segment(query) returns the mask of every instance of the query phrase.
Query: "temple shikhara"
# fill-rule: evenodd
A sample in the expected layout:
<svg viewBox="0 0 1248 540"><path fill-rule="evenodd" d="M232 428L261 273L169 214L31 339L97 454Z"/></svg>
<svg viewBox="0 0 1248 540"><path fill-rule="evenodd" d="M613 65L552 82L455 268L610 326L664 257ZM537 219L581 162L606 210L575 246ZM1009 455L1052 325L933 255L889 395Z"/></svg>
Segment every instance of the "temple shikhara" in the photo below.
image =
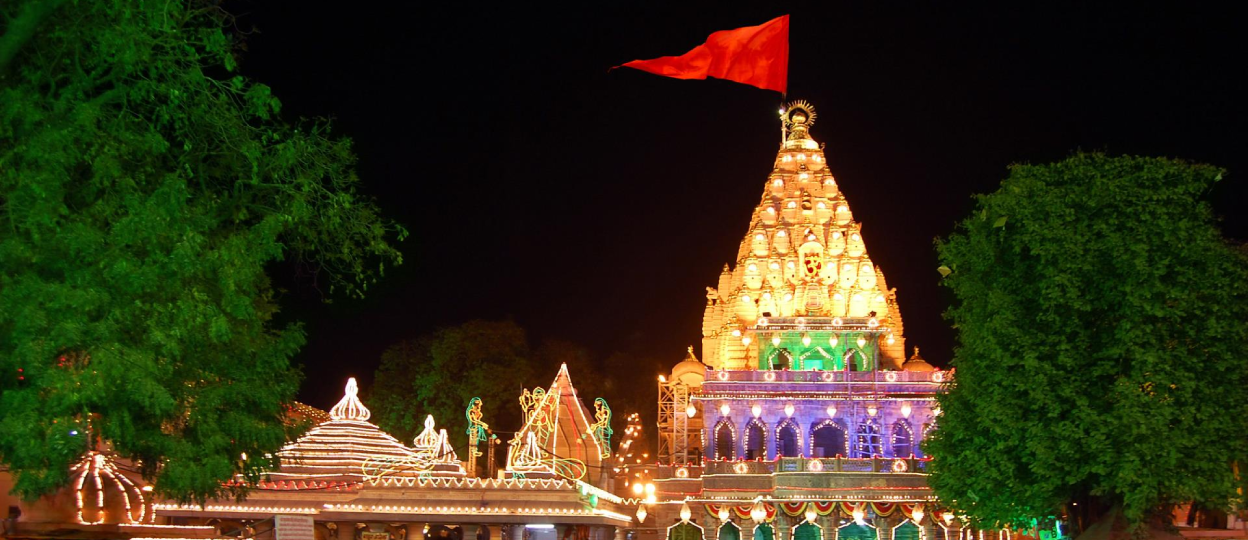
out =
<svg viewBox="0 0 1248 540"><path fill-rule="evenodd" d="M809 134L817 116L811 105L796 101L782 111L783 141L733 263L724 266L715 287L707 287L700 360L691 346L685 359L659 380L658 465L623 467L637 494L653 493L652 525L641 528L641 538L773 539L814 540L825 538L888 540L951 539L960 535L952 516L941 512L927 484L920 443L936 419L935 395L950 374L935 369L915 353L907 360L897 291L888 288L883 270L872 261L858 223L821 147Z"/></svg>
<svg viewBox="0 0 1248 540"><path fill-rule="evenodd" d="M861 228L810 130L817 117L812 106L796 101L782 111L783 141L734 259L706 291L700 350L690 346L683 361L658 378L658 427L652 434L633 410L621 435L613 442L612 412L605 399L578 395L566 365L559 369L549 386L523 390L512 405L521 409L523 424L498 441L475 397L459 419L426 417L422 431L411 441L398 440L373 423L354 379L348 380L338 403L327 412L297 403L291 414L312 426L276 453L277 466L241 500L217 500L201 505L163 501L103 444L70 471L74 484L22 512L28 531L51 530L61 522L93 527L119 538L240 538L324 540L404 540L408 538L538 540L1008 540L1008 531L968 531L932 497L920 444L939 415L934 398L952 374L932 368L915 350L908 359L898 296L868 252ZM657 441L657 455L643 447L646 437Z"/></svg>

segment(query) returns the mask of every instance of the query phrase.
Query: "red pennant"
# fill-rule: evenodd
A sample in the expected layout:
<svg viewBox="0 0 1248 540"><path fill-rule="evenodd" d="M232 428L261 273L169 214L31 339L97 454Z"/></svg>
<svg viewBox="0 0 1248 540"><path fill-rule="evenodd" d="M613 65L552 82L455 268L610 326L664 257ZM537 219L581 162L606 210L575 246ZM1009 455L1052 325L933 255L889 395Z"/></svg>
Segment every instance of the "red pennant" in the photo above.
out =
<svg viewBox="0 0 1248 540"><path fill-rule="evenodd" d="M635 60L616 67L630 67L659 75L681 79L705 79L709 77L734 81L764 89L785 93L787 88L787 73L789 50L789 15L784 15L760 25L715 32L709 36L705 43L680 56L669 56L648 60Z"/></svg>

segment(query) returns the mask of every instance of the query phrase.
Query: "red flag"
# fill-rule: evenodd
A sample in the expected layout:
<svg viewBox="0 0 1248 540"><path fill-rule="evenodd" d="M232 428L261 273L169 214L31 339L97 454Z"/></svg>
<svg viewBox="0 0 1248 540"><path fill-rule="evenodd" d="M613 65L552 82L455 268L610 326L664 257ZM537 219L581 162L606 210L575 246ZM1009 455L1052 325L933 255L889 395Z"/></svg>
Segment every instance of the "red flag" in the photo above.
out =
<svg viewBox="0 0 1248 540"><path fill-rule="evenodd" d="M715 32L708 37L707 42L680 56L670 56L647 60L635 60L616 67L629 67L664 76L682 79L704 79L708 77L728 80L785 93L787 85L789 15L784 15L760 25Z"/></svg>

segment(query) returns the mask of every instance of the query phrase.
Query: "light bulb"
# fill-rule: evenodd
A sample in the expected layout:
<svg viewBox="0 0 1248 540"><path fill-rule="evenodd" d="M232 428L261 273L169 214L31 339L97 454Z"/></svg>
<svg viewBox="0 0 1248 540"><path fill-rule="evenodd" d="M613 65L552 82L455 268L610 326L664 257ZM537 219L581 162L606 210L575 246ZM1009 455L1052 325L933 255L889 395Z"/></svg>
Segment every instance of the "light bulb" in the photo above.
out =
<svg viewBox="0 0 1248 540"><path fill-rule="evenodd" d="M692 512L687 502L683 503L679 513L682 522L688 522L692 516Z"/></svg>
<svg viewBox="0 0 1248 540"><path fill-rule="evenodd" d="M743 345L748 347L750 344L752 340L749 336L744 336L743 335L742 340Z"/></svg>
<svg viewBox="0 0 1248 540"><path fill-rule="evenodd" d="M755 404L751 407L751 411L752 415L756 418L760 417L761 415L762 410L760 405Z"/></svg>
<svg viewBox="0 0 1248 540"><path fill-rule="evenodd" d="M638 523L643 523L646 518L647 514L644 506L639 506L636 514L637 520L638 518Z"/></svg>
<svg viewBox="0 0 1248 540"><path fill-rule="evenodd" d="M694 405L690 404L686 409L686 411L687 417L692 418L696 415L696 409Z"/></svg>
<svg viewBox="0 0 1248 540"><path fill-rule="evenodd" d="M722 416L728 416L731 410L729 405L725 403L721 405L719 410L720 410Z"/></svg>
<svg viewBox="0 0 1248 540"><path fill-rule="evenodd" d="M893 334L891 333L887 335L886 342L888 345L892 345L895 343L895 339Z"/></svg>
<svg viewBox="0 0 1248 540"><path fill-rule="evenodd" d="M829 345L832 347L836 347L839 342L838 336L834 335L829 338Z"/></svg>
<svg viewBox="0 0 1248 540"><path fill-rule="evenodd" d="M812 506L808 506L808 507L805 513L805 517L806 521L813 524L817 518L818 514Z"/></svg>
<svg viewBox="0 0 1248 540"><path fill-rule="evenodd" d="M811 342L811 338L808 334L804 334L802 337L802 342L804 346L809 346Z"/></svg>
<svg viewBox="0 0 1248 540"><path fill-rule="evenodd" d="M831 418L835 417L836 413L837 413L837 409L835 405L831 405L827 407L826 412L828 417Z"/></svg>
<svg viewBox="0 0 1248 540"><path fill-rule="evenodd" d="M785 415L790 417L794 414L795 410L795 407L791 404L786 404L784 411L787 414Z"/></svg>
<svg viewBox="0 0 1248 540"><path fill-rule="evenodd" d="M653 495L655 492L656 488L654 484L652 483L648 483L646 484L645 485L645 492L649 495Z"/></svg>
<svg viewBox="0 0 1248 540"><path fill-rule="evenodd" d="M864 347L867 341L864 337L859 337L856 342L859 348L860 348Z"/></svg>
<svg viewBox="0 0 1248 540"><path fill-rule="evenodd" d="M778 336L774 336L772 339L773 346L779 346L781 342L781 338Z"/></svg>
<svg viewBox="0 0 1248 540"><path fill-rule="evenodd" d="M872 405L868 405L867 410L868 415L872 417L876 416L878 412L878 408L873 404Z"/></svg>
<svg viewBox="0 0 1248 540"><path fill-rule="evenodd" d="M908 418L912 413L912 409L911 405L907 402L902 404L900 408L901 413L904 418Z"/></svg>
<svg viewBox="0 0 1248 540"><path fill-rule="evenodd" d="M718 512L718 516L721 522L726 522L730 519L730 515L727 504L721 505Z"/></svg>

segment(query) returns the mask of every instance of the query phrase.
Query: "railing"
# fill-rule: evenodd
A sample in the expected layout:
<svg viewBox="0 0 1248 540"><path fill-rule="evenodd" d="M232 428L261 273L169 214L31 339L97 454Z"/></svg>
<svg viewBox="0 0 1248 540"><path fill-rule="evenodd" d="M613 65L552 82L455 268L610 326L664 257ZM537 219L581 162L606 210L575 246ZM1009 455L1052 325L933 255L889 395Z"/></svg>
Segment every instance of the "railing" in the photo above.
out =
<svg viewBox="0 0 1248 540"><path fill-rule="evenodd" d="M926 473L929 460L920 458L820 458L782 457L772 461L707 461L700 472L701 476L716 474L736 474L811 473Z"/></svg>
<svg viewBox="0 0 1248 540"><path fill-rule="evenodd" d="M824 371L820 370L806 371L784 370L707 370L706 383L727 382L789 382L834 383L942 383L951 379L951 373L944 371L921 372L913 371Z"/></svg>

